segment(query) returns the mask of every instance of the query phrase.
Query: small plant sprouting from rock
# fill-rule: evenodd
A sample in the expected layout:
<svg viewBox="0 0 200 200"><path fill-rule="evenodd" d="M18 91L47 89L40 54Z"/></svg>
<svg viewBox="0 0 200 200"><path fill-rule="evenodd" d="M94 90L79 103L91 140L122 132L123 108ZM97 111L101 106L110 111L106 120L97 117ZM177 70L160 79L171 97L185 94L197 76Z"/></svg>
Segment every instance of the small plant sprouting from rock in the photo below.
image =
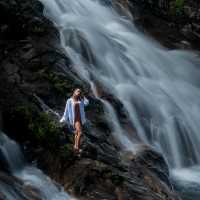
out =
<svg viewBox="0 0 200 200"><path fill-rule="evenodd" d="M173 0L170 4L170 10L172 14L172 15L181 16L184 14L184 10L185 0Z"/></svg>

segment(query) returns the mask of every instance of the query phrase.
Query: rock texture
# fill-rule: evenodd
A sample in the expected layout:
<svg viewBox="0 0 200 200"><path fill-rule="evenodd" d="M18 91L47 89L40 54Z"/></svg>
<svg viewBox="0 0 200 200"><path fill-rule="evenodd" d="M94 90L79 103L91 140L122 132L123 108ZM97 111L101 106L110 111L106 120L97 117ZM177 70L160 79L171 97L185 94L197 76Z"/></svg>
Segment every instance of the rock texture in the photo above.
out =
<svg viewBox="0 0 200 200"><path fill-rule="evenodd" d="M141 29L145 31L158 40L164 45L169 48L195 49L200 49L200 2L197 0L136 0L129 0L129 6L135 17L135 21Z"/></svg>
<svg viewBox="0 0 200 200"><path fill-rule="evenodd" d="M98 152L95 159L88 155L87 149L80 159L78 159L71 156L71 159L66 160L63 162L57 157L52 154L53 153L42 152L39 163L41 164L41 167L57 181L63 184L65 189L80 199L86 200L87 199L91 200L98 199L115 199L122 200L127 199L148 200L171 199L179 199L172 190L172 187L168 178L168 171L167 166L161 155L153 151L148 148L144 148L134 156L131 152L120 152L119 154L114 150L115 156L112 158L108 158L109 155L104 155L104 159L99 158Z"/></svg>
<svg viewBox="0 0 200 200"><path fill-rule="evenodd" d="M136 154L121 151L111 134L111 129L105 118L105 112L101 103L98 99L95 99L88 84L83 81L74 71L68 58L64 55L59 43L59 34L51 22L44 18L42 14L43 6L37 0L8 0L0 2L0 67L1 71L0 76L0 111L2 120L1 124L3 131L21 143L27 156L30 161L37 161L38 165L49 175L54 179L61 183L68 192L72 193L80 199L95 199L126 200L130 199L145 200L172 200L179 199L172 188L169 179L168 168L163 157L148 147L141 148ZM83 153L79 159L72 151L73 136L68 129L61 127L58 123L58 117L55 111L61 114L67 97L71 96L71 92L76 87L81 87L90 101L89 105L86 109L86 115L89 120L88 125L84 127L84 131L82 143ZM111 101L115 107L121 107L120 101L104 93L103 96ZM120 110L119 114L125 125L127 120L121 108ZM0 186L2 179L0 175Z"/></svg>

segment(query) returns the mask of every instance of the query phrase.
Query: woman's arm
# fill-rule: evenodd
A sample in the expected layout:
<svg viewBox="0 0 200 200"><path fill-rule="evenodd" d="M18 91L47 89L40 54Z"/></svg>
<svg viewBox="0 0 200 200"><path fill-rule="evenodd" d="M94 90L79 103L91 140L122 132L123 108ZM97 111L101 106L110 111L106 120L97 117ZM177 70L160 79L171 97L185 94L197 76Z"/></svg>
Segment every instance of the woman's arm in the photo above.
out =
<svg viewBox="0 0 200 200"><path fill-rule="evenodd" d="M62 117L60 121L61 122L63 122L67 120L68 116L68 108L67 110L68 105L68 101L67 99L64 112Z"/></svg>

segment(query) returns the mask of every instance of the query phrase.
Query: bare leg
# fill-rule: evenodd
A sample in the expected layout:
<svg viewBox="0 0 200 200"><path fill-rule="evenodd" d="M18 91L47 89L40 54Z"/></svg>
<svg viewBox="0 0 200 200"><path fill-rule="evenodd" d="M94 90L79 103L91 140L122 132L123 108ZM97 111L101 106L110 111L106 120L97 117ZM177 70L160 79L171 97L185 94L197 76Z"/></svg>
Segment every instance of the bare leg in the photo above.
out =
<svg viewBox="0 0 200 200"><path fill-rule="evenodd" d="M79 132L78 133L77 137L78 149L80 149L80 145L82 132L81 131Z"/></svg>
<svg viewBox="0 0 200 200"><path fill-rule="evenodd" d="M74 130L75 128L74 135L74 150L76 151L78 149L77 136L78 132L77 134L77 129L74 123Z"/></svg>
<svg viewBox="0 0 200 200"><path fill-rule="evenodd" d="M77 132L75 132L74 139L74 150L78 149L77 148Z"/></svg>
<svg viewBox="0 0 200 200"><path fill-rule="evenodd" d="M76 123L75 121L76 135L76 147L79 151L80 147L80 143L82 132L81 124L78 120Z"/></svg>

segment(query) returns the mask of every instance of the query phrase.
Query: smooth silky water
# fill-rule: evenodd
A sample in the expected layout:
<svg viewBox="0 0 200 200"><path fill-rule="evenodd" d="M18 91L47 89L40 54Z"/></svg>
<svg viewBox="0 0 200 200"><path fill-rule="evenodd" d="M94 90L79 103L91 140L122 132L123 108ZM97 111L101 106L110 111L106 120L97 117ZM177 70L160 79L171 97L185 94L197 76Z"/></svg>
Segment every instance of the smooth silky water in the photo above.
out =
<svg viewBox="0 0 200 200"><path fill-rule="evenodd" d="M3 133L0 130L0 149L1 159L3 158L7 164L13 176L18 177L27 187L30 186L40 193L40 198L43 200L75 200L75 199L71 197L65 192L64 192L63 188L54 182L40 170L37 168L26 163L25 159L22 153L18 144L14 141L9 138ZM4 196L5 196L6 200L24 200L23 196L18 195L16 192L18 189L8 185L8 183L4 184L3 183L1 179L0 189Z"/></svg>
<svg viewBox="0 0 200 200"><path fill-rule="evenodd" d="M73 69L85 80L90 84L94 94L103 102L108 113L108 121L112 118L113 134L124 149L136 151L141 142L152 146L164 155L170 167L172 178L176 184L178 190L189 190L185 197L186 200L190 199L195 200L195 194L200 200L200 133L199 135L200 126L200 57L193 53L179 50L168 50L160 45L152 39L140 33L130 19L128 19L129 14L119 15L110 5L106 5L106 1L86 0L41 0L45 7L44 15L54 22L60 33L61 44L67 55L73 64ZM110 103L106 99L101 99L98 93L95 80L101 83L101 85L122 102L133 126L135 127L139 140L135 139L135 133L129 134L122 128L117 117L116 111ZM192 199L191 194L194 195Z"/></svg>

